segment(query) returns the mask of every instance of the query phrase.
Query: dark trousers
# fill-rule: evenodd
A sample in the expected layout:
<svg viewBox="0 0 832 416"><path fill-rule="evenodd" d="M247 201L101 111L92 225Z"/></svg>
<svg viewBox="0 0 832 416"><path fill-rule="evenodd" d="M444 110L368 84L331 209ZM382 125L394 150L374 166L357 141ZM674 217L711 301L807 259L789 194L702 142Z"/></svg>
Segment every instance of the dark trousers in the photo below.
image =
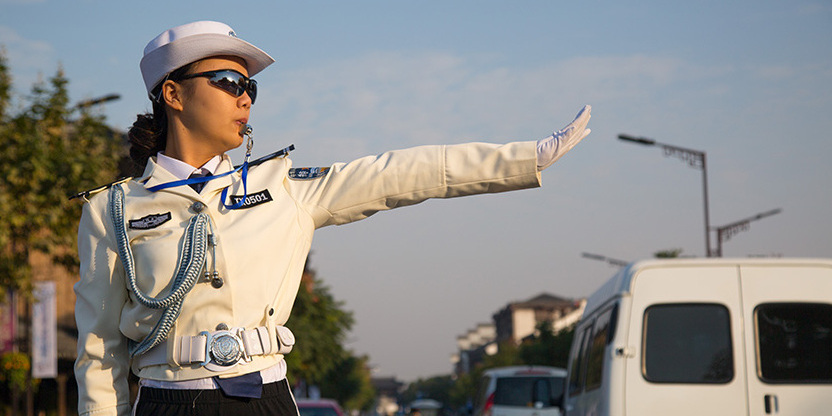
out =
<svg viewBox="0 0 832 416"><path fill-rule="evenodd" d="M263 385L263 391L261 399L237 398L224 395L220 389L212 390L178 390L141 387L135 414L141 416L193 416L214 415L219 416L232 415L255 416L267 415L282 416L298 416L298 411L287 380L283 380Z"/></svg>

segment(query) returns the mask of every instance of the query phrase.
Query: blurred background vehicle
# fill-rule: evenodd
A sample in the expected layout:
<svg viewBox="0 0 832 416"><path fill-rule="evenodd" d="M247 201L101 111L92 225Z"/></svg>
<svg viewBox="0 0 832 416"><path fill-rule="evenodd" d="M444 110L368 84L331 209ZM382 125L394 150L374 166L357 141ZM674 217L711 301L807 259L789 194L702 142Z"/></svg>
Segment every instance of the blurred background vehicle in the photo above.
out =
<svg viewBox="0 0 832 416"><path fill-rule="evenodd" d="M567 372L561 368L541 366L511 366L495 368L485 371L482 378L475 405L475 416L560 416Z"/></svg>
<svg viewBox="0 0 832 416"><path fill-rule="evenodd" d="M442 403L438 401L431 399L418 399L413 401L409 405L410 411L410 415L415 416L441 416Z"/></svg>
<svg viewBox="0 0 832 416"><path fill-rule="evenodd" d="M301 416L346 416L345 414L339 405L335 400L327 399L297 399L296 401Z"/></svg>

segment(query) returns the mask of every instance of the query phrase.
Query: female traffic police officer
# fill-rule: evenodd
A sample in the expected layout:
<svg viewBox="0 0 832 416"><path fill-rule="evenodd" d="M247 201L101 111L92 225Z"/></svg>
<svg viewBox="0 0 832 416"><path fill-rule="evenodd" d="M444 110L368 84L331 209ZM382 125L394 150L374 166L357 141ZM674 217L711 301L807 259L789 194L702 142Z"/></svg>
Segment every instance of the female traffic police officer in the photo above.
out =
<svg viewBox="0 0 832 416"><path fill-rule="evenodd" d="M140 115L130 131L132 159L144 167L142 176L83 193L85 203L79 229L81 277L75 288L77 296L78 354L75 371L79 389L79 415L122 415L130 412L127 376L131 369L140 379L135 414L196 414L297 415L287 380L283 355L292 349L295 337L284 325L290 314L315 228L358 221L382 210L418 203L426 199L498 192L540 186L540 173L588 134L589 106L585 107L571 124L543 140L495 145L481 143L416 147L323 168L293 168L286 149L270 156L235 167L225 152L240 146L245 139L250 153L249 113L258 92L252 77L274 61L267 53L238 38L229 26L216 22L195 22L167 30L147 44L140 67L154 109L153 114ZM196 172L207 176L188 179Z"/></svg>

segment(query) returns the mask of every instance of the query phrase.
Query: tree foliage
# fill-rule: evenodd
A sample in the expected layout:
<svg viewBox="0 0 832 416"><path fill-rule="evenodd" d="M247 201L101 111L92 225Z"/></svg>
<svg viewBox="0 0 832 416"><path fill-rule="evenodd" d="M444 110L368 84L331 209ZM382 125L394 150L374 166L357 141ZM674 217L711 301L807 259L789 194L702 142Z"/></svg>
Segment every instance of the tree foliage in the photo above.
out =
<svg viewBox="0 0 832 416"><path fill-rule="evenodd" d="M367 356L358 357L350 354L336 362L320 383L321 396L334 399L340 403L344 409L357 410L364 412L370 411L374 402L375 390L372 386Z"/></svg>
<svg viewBox="0 0 832 416"><path fill-rule="evenodd" d="M346 409L368 410L372 404L374 392L370 382L370 374L366 357L356 357L349 351L344 348L345 339L354 322L353 314L344 310L341 302L335 300L328 288L317 278L314 270L309 269L307 264L304 270L304 276L294 304L291 316L287 324L295 334L297 342L294 350L286 358L290 375L306 386L317 385L324 396L336 399Z"/></svg>
<svg viewBox="0 0 832 416"><path fill-rule="evenodd" d="M452 379L450 375L443 375L418 380L409 384L405 391L402 393L401 398L403 402L408 403L418 399L432 399L440 402L446 405L451 404L451 392L456 381Z"/></svg>
<svg viewBox="0 0 832 416"><path fill-rule="evenodd" d="M532 342L524 343L519 349L519 353L522 363L529 365L551 366L555 367L566 368L568 363L568 357L571 346L574 333L574 328L570 328L555 334L552 328L551 322L544 321L537 324L537 333Z"/></svg>
<svg viewBox="0 0 832 416"><path fill-rule="evenodd" d="M31 281L30 254L34 251L46 253L57 263L70 267L77 265L75 235L81 207L77 202L68 200L69 194L113 180L117 174L117 166L124 149L123 137L105 125L103 117L95 116L87 110L78 110L69 105L68 82L61 68L47 82L39 81L32 88L29 96L21 98L21 110L16 114L8 114L12 100L12 83L4 52L0 52L0 288L29 289Z"/></svg>
<svg viewBox="0 0 832 416"><path fill-rule="evenodd" d="M676 258L680 257L683 250L679 248L677 248L673 249L661 250L654 253L654 257L657 258Z"/></svg>

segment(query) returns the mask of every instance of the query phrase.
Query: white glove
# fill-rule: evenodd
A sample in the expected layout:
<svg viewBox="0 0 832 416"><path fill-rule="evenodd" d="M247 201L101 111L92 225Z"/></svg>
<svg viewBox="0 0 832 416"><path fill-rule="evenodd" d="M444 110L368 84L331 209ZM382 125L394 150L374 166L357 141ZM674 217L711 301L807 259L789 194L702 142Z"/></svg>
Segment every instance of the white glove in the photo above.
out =
<svg viewBox="0 0 832 416"><path fill-rule="evenodd" d="M537 167L539 172L551 165L576 145L592 131L586 127L590 118L591 106L587 104L569 125L547 137L537 142Z"/></svg>

